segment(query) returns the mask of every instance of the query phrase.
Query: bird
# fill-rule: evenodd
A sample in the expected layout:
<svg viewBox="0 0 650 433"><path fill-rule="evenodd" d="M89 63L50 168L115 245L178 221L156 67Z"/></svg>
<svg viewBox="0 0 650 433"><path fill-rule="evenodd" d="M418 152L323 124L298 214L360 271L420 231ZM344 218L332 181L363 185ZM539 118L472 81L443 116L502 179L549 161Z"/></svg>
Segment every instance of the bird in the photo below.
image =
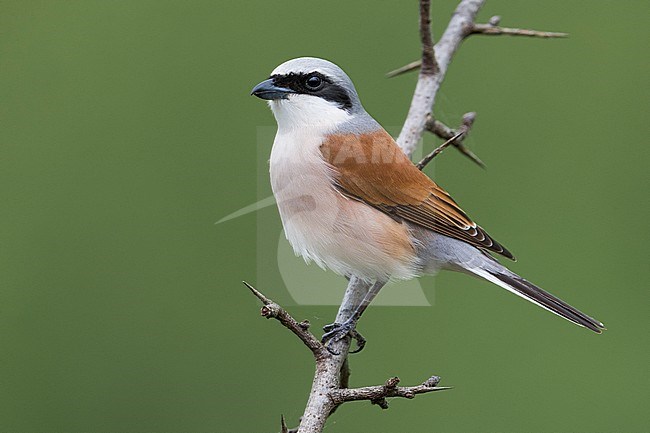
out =
<svg viewBox="0 0 650 433"><path fill-rule="evenodd" d="M352 81L340 67L329 61L313 57L302 57L289 60L276 67L268 78L255 86L250 93L268 102L277 124L277 131L270 154L269 166L271 187L276 200L285 235L296 255L345 277L359 279L371 286L347 321L326 326L322 341L328 347L347 336L355 337L356 322L384 285L391 280L405 280L446 270L461 272L489 281L573 323L600 334L605 328L601 322L587 315L508 269L492 255L516 261L513 254L470 218L447 192L418 168L401 150L391 135L364 109ZM358 352L366 341L357 333Z"/></svg>

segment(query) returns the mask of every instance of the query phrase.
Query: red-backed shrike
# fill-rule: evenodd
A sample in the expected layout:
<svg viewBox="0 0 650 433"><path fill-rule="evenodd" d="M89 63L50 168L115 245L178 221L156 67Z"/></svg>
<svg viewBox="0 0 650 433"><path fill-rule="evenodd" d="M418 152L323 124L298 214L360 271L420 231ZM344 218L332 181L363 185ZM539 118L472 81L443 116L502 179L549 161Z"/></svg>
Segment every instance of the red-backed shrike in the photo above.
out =
<svg viewBox="0 0 650 433"><path fill-rule="evenodd" d="M349 278L356 277L372 283L370 290L347 323L330 325L323 341L339 340L353 330L357 320L385 283L391 279L409 279L424 274L433 274L442 269L464 272L485 279L574 323L600 333L604 325L505 268L489 254L495 253L514 260L514 256L467 216L448 193L417 168L401 150L390 135L364 109L350 78L335 64L318 58L298 58L283 63L272 72L270 78L253 87L252 94L268 101L278 125L270 159L270 177L286 236L297 255Z"/></svg>

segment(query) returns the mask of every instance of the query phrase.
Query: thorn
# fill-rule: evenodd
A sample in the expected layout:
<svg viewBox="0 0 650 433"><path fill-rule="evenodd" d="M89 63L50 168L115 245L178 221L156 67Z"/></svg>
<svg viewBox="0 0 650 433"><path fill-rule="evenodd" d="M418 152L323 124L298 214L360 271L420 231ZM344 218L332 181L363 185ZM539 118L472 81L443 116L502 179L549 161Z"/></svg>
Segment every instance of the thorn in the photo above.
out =
<svg viewBox="0 0 650 433"><path fill-rule="evenodd" d="M288 429L283 413L281 416L281 433L288 433Z"/></svg>
<svg viewBox="0 0 650 433"><path fill-rule="evenodd" d="M245 281L241 281L256 297L262 301L264 305L268 305L272 302L267 298L260 292L252 286L252 285Z"/></svg>
<svg viewBox="0 0 650 433"><path fill-rule="evenodd" d="M392 78L399 75L409 72L416 69L420 68L421 64L421 60L416 60L406 65L389 72L386 75L387 78Z"/></svg>
<svg viewBox="0 0 650 433"><path fill-rule="evenodd" d="M459 151L465 155L482 168L486 170L486 166L484 162L470 150L462 144L454 144L457 148Z"/></svg>

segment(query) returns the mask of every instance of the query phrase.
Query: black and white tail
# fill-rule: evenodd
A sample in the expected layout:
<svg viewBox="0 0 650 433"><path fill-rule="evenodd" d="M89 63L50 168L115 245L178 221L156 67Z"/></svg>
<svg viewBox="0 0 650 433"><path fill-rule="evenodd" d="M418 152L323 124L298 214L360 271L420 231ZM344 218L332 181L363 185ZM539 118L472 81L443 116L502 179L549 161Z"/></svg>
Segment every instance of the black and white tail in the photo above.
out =
<svg viewBox="0 0 650 433"><path fill-rule="evenodd" d="M551 294L538 287L494 261L485 267L466 269L478 276L502 287L511 292L580 326L588 328L593 331L600 334L605 328L603 324L597 320L583 313Z"/></svg>

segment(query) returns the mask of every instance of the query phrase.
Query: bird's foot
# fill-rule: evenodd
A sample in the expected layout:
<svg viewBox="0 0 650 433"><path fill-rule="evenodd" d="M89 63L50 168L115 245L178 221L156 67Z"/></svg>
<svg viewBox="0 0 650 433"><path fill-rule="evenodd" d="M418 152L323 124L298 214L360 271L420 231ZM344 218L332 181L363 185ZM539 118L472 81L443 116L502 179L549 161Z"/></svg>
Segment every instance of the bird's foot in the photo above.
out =
<svg viewBox="0 0 650 433"><path fill-rule="evenodd" d="M355 330L356 321L348 320L342 324L338 323L329 324L323 327L325 333L322 338L321 341L329 352L334 355L339 355L340 353L335 351L332 347L332 344L339 341L348 336L355 340L358 348L348 353L358 353L363 349L366 343L366 339L359 333Z"/></svg>

